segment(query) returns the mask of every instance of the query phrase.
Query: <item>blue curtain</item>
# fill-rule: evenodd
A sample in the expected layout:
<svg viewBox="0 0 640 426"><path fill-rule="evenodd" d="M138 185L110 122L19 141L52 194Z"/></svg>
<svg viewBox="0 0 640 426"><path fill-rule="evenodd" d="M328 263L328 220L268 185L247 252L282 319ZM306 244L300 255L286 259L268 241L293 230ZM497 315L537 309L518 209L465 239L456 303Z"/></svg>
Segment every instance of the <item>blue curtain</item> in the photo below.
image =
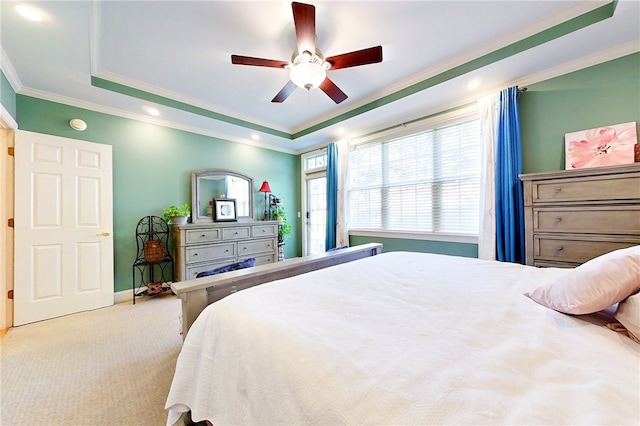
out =
<svg viewBox="0 0 640 426"><path fill-rule="evenodd" d="M500 97L496 150L496 238L497 260L525 264L524 232L524 213L522 185L518 177L522 170L521 142L518 103L518 88L516 86L501 90Z"/></svg>
<svg viewBox="0 0 640 426"><path fill-rule="evenodd" d="M333 249L336 245L336 233L338 206L338 158L337 147L335 143L330 143L327 148L327 164L326 173L327 189L326 210L327 212L326 227L325 250Z"/></svg>

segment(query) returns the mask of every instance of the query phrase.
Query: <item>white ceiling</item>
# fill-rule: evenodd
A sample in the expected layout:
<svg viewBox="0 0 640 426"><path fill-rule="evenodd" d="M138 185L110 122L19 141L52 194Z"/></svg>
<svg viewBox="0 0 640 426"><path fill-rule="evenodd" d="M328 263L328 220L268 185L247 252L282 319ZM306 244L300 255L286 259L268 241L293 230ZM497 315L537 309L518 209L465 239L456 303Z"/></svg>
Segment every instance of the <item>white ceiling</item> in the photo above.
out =
<svg viewBox="0 0 640 426"><path fill-rule="evenodd" d="M230 54L288 61L297 47L290 1L9 1L1 0L1 68L18 93L233 140L266 146L287 152L301 152L338 138L356 136L470 102L483 94L514 84L524 85L640 50L640 1L620 0L612 17L601 11L612 10L610 1L315 1L317 46L327 57L379 45L383 47L383 63L329 71L329 76L350 98L336 106L321 90L297 89L282 105L269 102L288 80L287 70L271 68L231 65ZM551 27L568 28L567 21L591 11L596 22L559 37ZM15 11L16 4L26 4L39 10L45 18L40 22L27 21ZM160 111L160 117L149 117L144 108L152 105ZM465 86L472 78L480 80L480 87L472 91ZM505 46L516 49L514 54L498 55ZM121 89L105 90L105 84L118 83ZM553 33L549 41L539 41L547 33ZM148 94L161 96L150 103ZM520 47L528 37L532 46ZM487 64L477 64L487 54Z"/></svg>

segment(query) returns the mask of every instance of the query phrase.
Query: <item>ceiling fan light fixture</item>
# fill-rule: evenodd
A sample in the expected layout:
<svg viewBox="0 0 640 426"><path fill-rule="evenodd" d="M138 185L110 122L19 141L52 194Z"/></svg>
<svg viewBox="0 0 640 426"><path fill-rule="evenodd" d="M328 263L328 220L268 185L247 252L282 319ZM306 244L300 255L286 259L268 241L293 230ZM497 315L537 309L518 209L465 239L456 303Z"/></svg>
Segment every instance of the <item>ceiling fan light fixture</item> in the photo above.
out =
<svg viewBox="0 0 640 426"><path fill-rule="evenodd" d="M326 79L326 69L320 64L309 62L303 62L292 67L290 73L290 80L297 86L309 90L317 87Z"/></svg>

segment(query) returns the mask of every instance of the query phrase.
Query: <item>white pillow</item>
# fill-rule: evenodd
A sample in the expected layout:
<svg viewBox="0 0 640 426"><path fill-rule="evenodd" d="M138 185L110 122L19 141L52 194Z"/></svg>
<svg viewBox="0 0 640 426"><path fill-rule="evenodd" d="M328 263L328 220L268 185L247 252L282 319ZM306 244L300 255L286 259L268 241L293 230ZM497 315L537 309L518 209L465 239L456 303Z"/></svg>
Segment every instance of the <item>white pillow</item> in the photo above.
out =
<svg viewBox="0 0 640 426"><path fill-rule="evenodd" d="M540 287L525 295L542 305L560 312L571 314L587 314L597 312L607 308L614 304L622 301L632 294L640 290L640 246L634 246L604 254L585 263L570 271L551 284Z"/></svg>
<svg viewBox="0 0 640 426"><path fill-rule="evenodd" d="M616 312L615 317L626 329L630 337L636 342L640 343L640 293L633 294L619 304Z"/></svg>

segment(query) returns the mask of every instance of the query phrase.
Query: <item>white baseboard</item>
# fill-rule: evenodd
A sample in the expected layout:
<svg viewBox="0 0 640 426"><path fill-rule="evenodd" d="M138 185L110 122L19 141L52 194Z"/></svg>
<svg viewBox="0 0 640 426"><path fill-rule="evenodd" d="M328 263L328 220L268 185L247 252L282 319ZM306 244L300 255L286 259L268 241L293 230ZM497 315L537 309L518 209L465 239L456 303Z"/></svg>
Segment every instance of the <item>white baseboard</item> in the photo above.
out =
<svg viewBox="0 0 640 426"><path fill-rule="evenodd" d="M132 296L133 298L132 290L122 290L124 291L115 292L114 295L114 303L131 302L132 302Z"/></svg>
<svg viewBox="0 0 640 426"><path fill-rule="evenodd" d="M128 289L130 290L125 290L117 292L114 293L114 304L126 302L132 303L133 294L132 290ZM139 288L136 291L141 292L147 289L143 286Z"/></svg>

